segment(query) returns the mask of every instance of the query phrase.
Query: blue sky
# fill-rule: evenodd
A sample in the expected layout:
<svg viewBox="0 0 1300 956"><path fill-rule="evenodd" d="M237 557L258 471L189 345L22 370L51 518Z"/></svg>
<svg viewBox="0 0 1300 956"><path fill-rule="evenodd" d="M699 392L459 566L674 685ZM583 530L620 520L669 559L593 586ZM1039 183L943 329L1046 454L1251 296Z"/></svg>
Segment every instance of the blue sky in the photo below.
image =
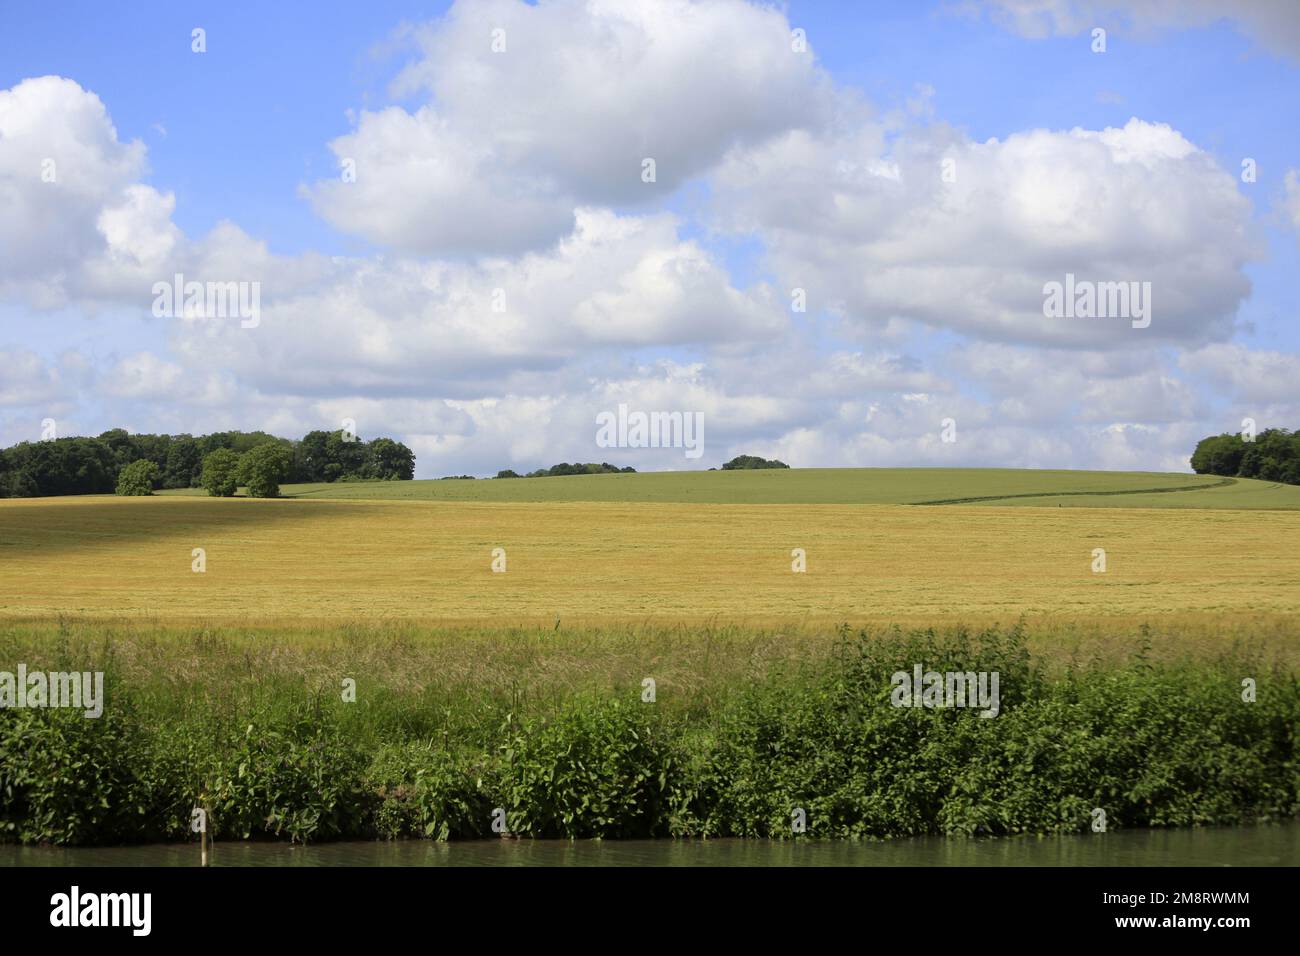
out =
<svg viewBox="0 0 1300 956"><path fill-rule="evenodd" d="M1034 466L1178 468L1193 435L1229 429L1245 413L1293 428L1297 405L1275 381L1252 391L1251 380L1296 365L1297 214L1285 174L1300 167L1299 57L1282 7L1197 3L1195 17L1124 16L1104 0L1061 0L1062 13L1027 26L1017 4L791 3L772 12L730 2L664 31L629 13L625 20L665 51L697 42L723 64L798 26L813 49L799 67L734 75L757 89L752 103L709 73L698 80L699 98L735 95L737 119L709 114L666 69L662 85L619 74L624 54L557 88L551 126L579 117L567 131L511 115L531 89L548 95L546 64L572 64L608 29L575 4L464 3L445 21L447 5L385 2L325 9L303 4L66 4L61 7L11 0L0 17L0 90L23 90L10 109L40 109L45 123L95 97L117 133L108 154L142 143L142 162L80 213L89 229L134 181L175 202L163 220L151 213L83 284L63 278L86 265L57 257L0 272L0 347L16 371L0 405L0 440L23 440L47 413L86 433L113 426L198 431L221 426L306 431L358 407L365 431L399 434L418 450L421 476L594 457L587 420L617 399L703 411L715 424L708 463L744 451L777 453L800 464L1022 464ZM1109 279L1117 261L1154 275L1197 276L1176 327L1156 341L1026 328L1019 292L988 291L1010 271L998 249L939 250L934 234L904 235L881 216L931 216L929 187L905 198L877 181L831 196L783 191L806 162L861 169L906 158L948 147L990 163L988 182L963 201L995 223L1019 215L1009 261L1036 282L1035 211L1006 207L1017 161L1050 190L1053 162L1098 196L1121 195L1124 165L1102 168L1066 131L1126 128L1133 144L1166 135L1175 154L1151 202L1174 202L1189 239L1146 224L1131 251L1123 229L1074 207L1084 241L1051 262ZM234 269L265 282L274 333L227 340L154 318L129 283L170 275L175 262L232 262L259 242L278 260ZM580 122L603 109L601 86L626 96L624 116L646 116L640 137L674 139L673 116L688 128L678 159L689 174L644 198L622 185L593 183L583 151L620 156L619 130ZM452 289L517 283L578 261L590 270L564 316L557 296L534 302L490 337L454 310ZM509 23L515 46L549 44L526 75L466 84L482 64L464 46L495 22ZM655 240L564 257L565 209L605 210L586 234L600 250L626 225L646 223ZM1060 382L1080 400L1039 417L1041 383L1001 381L997 366L1069 372ZM369 150L364 203L333 189L341 149ZM922 425L946 409L987 439L940 448ZM980 148L1037 130L1057 134L1016 159ZM381 279L393 301L351 297L359 276L392 268L410 273ZM637 286L668 256L673 274L708 277L678 290ZM64 77L78 88L51 107L24 80ZM500 198L503 210L467 243L454 225ZM925 293L925 285L977 286L979 308ZM781 308L794 284L816 274L807 316ZM536 202L536 239L511 220L515 193ZM636 467L694 467L667 454L624 451ZM140 258L147 230L174 231L167 255ZM846 209L846 223L800 222L797 210ZM420 195L429 161L446 163L447 184ZM1107 27L1107 51L1094 54L1081 22ZM805 133L826 146L818 160L796 146ZM1242 157L1258 161L1258 182L1240 182ZM294 338L336 340L338 349L293 347ZM815 120L788 106L805 98L827 114ZM207 53L190 51L190 30L206 29ZM375 312L363 322L332 315L360 305ZM484 166L455 168L460 143ZM1117 391L1148 396L1135 406L1103 397ZM1244 211L1217 187L1234 178ZM397 89L404 68L429 82ZM285 286L279 276L301 268L315 273ZM240 237L213 236L220 222L233 223ZM806 383L777 388L763 374Z"/></svg>

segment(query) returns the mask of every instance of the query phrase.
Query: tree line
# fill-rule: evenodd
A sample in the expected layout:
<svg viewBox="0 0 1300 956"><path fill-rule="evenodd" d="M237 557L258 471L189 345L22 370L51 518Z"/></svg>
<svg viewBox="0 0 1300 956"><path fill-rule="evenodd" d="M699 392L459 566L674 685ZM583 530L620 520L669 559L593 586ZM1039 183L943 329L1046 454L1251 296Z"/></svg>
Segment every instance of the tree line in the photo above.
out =
<svg viewBox="0 0 1300 956"><path fill-rule="evenodd" d="M1253 478L1268 481L1300 485L1300 433L1279 428L1262 430L1251 441L1239 433L1228 433L1201 439L1191 457L1192 468L1196 473L1235 477Z"/></svg>
<svg viewBox="0 0 1300 956"><path fill-rule="evenodd" d="M562 462L549 468L539 469L521 475L510 469L500 470L495 478L529 478L614 473L635 473L635 469L629 466L621 468L606 462L598 463L572 463Z"/></svg>
<svg viewBox="0 0 1300 956"><path fill-rule="evenodd" d="M526 478L615 473L635 473L635 469L629 466L621 468L606 462L598 463L571 463L564 462L548 468L540 469L522 475L509 468L498 472L495 478ZM788 469L790 466L778 460L771 460L749 455L739 455L721 466L721 470ZM462 478L473 478L462 474L461 476L446 476L447 479ZM710 468L712 472L718 469Z"/></svg>
<svg viewBox="0 0 1300 956"><path fill-rule="evenodd" d="M112 429L94 437L74 437L22 443L0 450L0 497L32 497L102 493L147 494L158 489L207 488L210 494L234 495L230 482L248 487L250 495L275 496L280 482L327 482L357 480L412 480L416 457L406 445L385 437L366 442L345 431L312 431L297 442L261 432L225 431L202 436L131 434L122 429Z"/></svg>
<svg viewBox="0 0 1300 956"><path fill-rule="evenodd" d="M789 469L789 465L779 460L773 459L765 459L759 456L745 455L739 455L722 465L721 470L746 470L769 469Z"/></svg>

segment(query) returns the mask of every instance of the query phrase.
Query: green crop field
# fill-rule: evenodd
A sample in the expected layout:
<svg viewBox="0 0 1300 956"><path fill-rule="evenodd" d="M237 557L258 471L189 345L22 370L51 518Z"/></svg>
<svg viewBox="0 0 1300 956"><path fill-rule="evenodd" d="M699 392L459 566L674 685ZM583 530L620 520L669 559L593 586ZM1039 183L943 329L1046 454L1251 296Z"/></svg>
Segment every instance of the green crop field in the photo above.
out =
<svg viewBox="0 0 1300 956"><path fill-rule="evenodd" d="M1300 487L1246 479L1225 479L1214 476L1173 473L1048 470L911 468L907 469L784 469L743 471L696 471L590 475L524 479L442 480L282 485L282 495L294 498L365 499L500 502L641 502L723 504L926 504L934 502L1027 506L1270 509L1300 510ZM200 489L164 492L168 495L203 495Z"/></svg>

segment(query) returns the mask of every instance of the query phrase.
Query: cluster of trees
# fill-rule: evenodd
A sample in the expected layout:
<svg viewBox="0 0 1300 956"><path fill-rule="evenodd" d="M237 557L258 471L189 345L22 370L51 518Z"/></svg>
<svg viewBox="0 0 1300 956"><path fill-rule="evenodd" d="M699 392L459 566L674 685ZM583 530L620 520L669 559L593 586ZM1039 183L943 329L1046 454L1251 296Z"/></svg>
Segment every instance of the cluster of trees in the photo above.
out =
<svg viewBox="0 0 1300 956"><path fill-rule="evenodd" d="M294 453L282 443L265 443L256 446L240 456L229 449L219 449L204 458L200 483L210 496L232 497L240 485L246 486L249 497L270 498L279 497L279 486L294 469Z"/></svg>
<svg viewBox="0 0 1300 956"><path fill-rule="evenodd" d="M566 462L555 465L548 469L539 469L521 476L513 470L508 469L497 472L496 478L528 478L613 473L635 473L635 469L631 467L619 468L606 462L598 463L575 463L571 464Z"/></svg>
<svg viewBox="0 0 1300 956"><path fill-rule="evenodd" d="M1240 434L1231 433L1208 437L1199 442L1191 457L1191 464L1195 472L1230 477L1243 477L1290 484L1300 484L1300 433L1278 428L1261 431L1250 442Z"/></svg>
<svg viewBox="0 0 1300 956"><path fill-rule="evenodd" d="M102 493L145 494L160 488L228 488L231 474L238 484L266 491L282 482L325 482L359 480L411 480L414 475L414 454L405 445L385 437L366 442L345 432L313 431L297 442L260 432L227 431L203 436L131 434L115 428L98 436L25 442L0 451L0 497L28 497ZM204 479L210 471L213 484Z"/></svg>
<svg viewBox="0 0 1300 956"><path fill-rule="evenodd" d="M295 445L292 482L323 482L377 480L411 480L414 474L415 456L406 445L388 438L377 438L367 443L343 431L311 431Z"/></svg>
<svg viewBox="0 0 1300 956"><path fill-rule="evenodd" d="M619 468L606 462L600 463L560 463L548 469L541 469L521 475L510 469L499 471L495 478L527 478L574 475L613 473L635 473L635 469L631 467ZM778 460L771 460L749 455L739 455L721 466L721 470L764 469L788 469L790 466ZM446 476L463 478L470 476Z"/></svg>
<svg viewBox="0 0 1300 956"><path fill-rule="evenodd" d="M216 448L227 447L242 452L260 442L282 440L264 433L223 432L205 436L132 435L121 429L112 429L94 437L61 438L37 442L25 442L0 451L0 497L24 497L108 493L114 492L124 469L134 462L146 461L152 463L158 473L150 478L153 488L180 488L196 486L201 472L203 456Z"/></svg>
<svg viewBox="0 0 1300 956"><path fill-rule="evenodd" d="M721 470L783 469L788 469L790 466L778 460L771 460L749 455L740 455L721 465Z"/></svg>

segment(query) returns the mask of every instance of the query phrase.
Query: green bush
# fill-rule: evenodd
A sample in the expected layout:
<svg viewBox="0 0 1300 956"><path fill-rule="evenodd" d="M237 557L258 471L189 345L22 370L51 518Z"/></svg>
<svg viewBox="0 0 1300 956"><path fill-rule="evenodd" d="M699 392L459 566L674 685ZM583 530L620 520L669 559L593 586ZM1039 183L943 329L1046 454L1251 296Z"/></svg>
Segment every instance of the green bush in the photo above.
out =
<svg viewBox="0 0 1300 956"><path fill-rule="evenodd" d="M253 836L286 836L294 842L355 836L368 830L373 816L373 795L363 786L367 761L362 751L342 734L327 712L311 708L290 716L251 720L223 749L206 784L200 802L210 803L212 814L211 830L217 837L247 839Z"/></svg>
<svg viewBox="0 0 1300 956"><path fill-rule="evenodd" d="M670 780L675 768L665 731L652 705L614 700L579 700L552 719L533 719L509 728L504 751L504 804L507 826L512 833L533 836L597 837L649 837L665 832Z"/></svg>
<svg viewBox="0 0 1300 956"><path fill-rule="evenodd" d="M489 757L473 761L423 741L386 749L373 763L368 774L368 786L380 801L375 813L375 828L378 835L386 838L422 837L440 840L489 836L493 804L488 792L495 769Z"/></svg>
<svg viewBox="0 0 1300 956"><path fill-rule="evenodd" d="M154 487L161 478L160 470L154 462L146 460L137 460L124 467L119 474L115 492L118 496L152 496Z"/></svg>
<svg viewBox="0 0 1300 956"><path fill-rule="evenodd" d="M1240 698L1239 674L1259 671L1241 666L1220 670L1188 665L1152 668L1139 657L1124 667L1076 671L1050 683L1030 669L1020 634L986 634L978 645L962 634L944 641L929 634L888 642L857 640L831 671L803 686L775 682L748 694L724 715L719 741L709 760L712 800L684 831L775 837L789 836L792 807L805 809L809 833L837 837L1080 831L1088 828L1094 807L1106 811L1108 826L1186 826L1288 817L1298 809L1295 734L1300 705L1294 677L1271 675L1269 699L1246 705ZM1000 671L1000 716L987 720L971 709L915 709L890 706L888 675L918 662L932 670Z"/></svg>
<svg viewBox="0 0 1300 956"><path fill-rule="evenodd" d="M128 705L107 709L98 719L87 719L79 709L0 709L0 836L9 841L66 845L91 845L117 842L127 834L138 840L163 836L163 821L149 771L148 741Z"/></svg>
<svg viewBox="0 0 1300 956"><path fill-rule="evenodd" d="M503 807L509 832L529 837L791 836L791 811L804 810L810 836L843 838L1085 831L1099 807L1111 828L1232 824L1293 818L1300 808L1300 685L1295 674L1243 658L1152 665L1140 648L1127 663L1075 666L1049 676L1033 665L1020 630L843 636L833 655L819 662L780 667L761 680L683 708L640 702L635 688L554 700L471 692L453 696L375 688L359 704L317 701L304 684L263 681L190 696L166 682L148 692L112 681L102 718L86 719L79 710L0 708L0 840L80 845L188 838L191 808L208 806L217 839L284 838L297 841L371 837L453 839L491 837L493 810ZM983 719L977 709L893 707L891 676L917 664L934 671L997 671L999 678L999 716ZM1258 679L1258 701L1241 701L1242 677Z"/></svg>

